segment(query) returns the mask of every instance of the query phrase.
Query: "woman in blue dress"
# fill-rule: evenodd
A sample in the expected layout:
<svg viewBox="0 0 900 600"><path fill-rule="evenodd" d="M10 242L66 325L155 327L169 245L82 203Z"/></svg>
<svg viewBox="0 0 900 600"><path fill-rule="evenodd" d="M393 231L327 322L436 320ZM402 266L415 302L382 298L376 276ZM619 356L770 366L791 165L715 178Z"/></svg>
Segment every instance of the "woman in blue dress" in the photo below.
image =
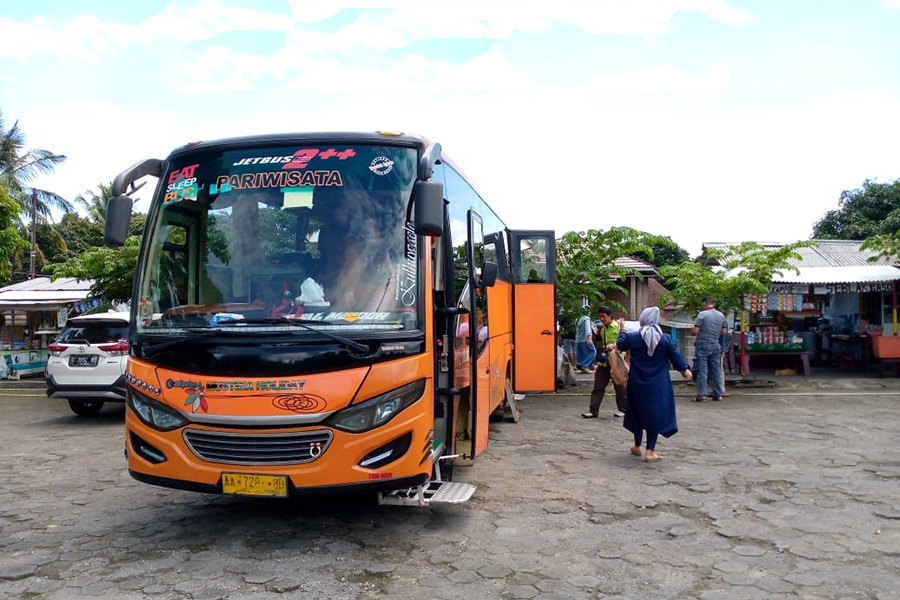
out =
<svg viewBox="0 0 900 600"><path fill-rule="evenodd" d="M643 432L647 433L645 462L657 462L661 457L654 451L658 436L670 437L678 431L676 416L674 391L669 373L669 363L686 379L691 379L691 372L683 356L679 353L670 337L663 335L659 325L659 308L650 306L642 312L639 319L639 332L625 332L624 319L619 319L620 334L617 340L617 347L623 351L630 351L630 369L627 386L628 409L622 425L634 434L634 443L630 453L640 457Z"/></svg>
<svg viewBox="0 0 900 600"><path fill-rule="evenodd" d="M589 316L583 315L576 321L576 335L575 339L576 343L577 370L582 373L589 373L593 371L594 365L596 358L596 349L593 340L593 330Z"/></svg>

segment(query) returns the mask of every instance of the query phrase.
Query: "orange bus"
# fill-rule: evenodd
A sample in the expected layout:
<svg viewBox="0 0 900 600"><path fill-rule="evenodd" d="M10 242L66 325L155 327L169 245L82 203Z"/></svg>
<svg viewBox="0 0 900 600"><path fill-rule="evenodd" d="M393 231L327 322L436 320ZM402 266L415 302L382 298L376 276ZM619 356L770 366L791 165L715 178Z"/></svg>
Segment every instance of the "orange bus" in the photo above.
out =
<svg viewBox="0 0 900 600"><path fill-rule="evenodd" d="M135 190L146 175L158 178L147 217L134 282L127 375L126 450L129 473L137 480L161 486L221 494L289 496L320 492L377 493L381 503L420 505L468 500L475 487L452 481L452 467L467 464L487 448L489 418L517 416L516 394L555 389L555 243L553 231L510 231L438 144L412 134L371 132L280 134L199 142L177 148L164 160L146 159L116 176L106 218L105 241L110 247L125 243Z"/></svg>

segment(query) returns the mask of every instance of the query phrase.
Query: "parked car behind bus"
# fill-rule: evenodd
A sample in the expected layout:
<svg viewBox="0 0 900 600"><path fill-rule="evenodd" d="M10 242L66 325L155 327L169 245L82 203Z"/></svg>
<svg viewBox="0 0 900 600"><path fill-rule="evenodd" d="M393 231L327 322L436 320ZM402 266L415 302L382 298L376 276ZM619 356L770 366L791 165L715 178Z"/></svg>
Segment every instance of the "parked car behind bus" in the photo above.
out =
<svg viewBox="0 0 900 600"><path fill-rule="evenodd" d="M47 397L67 399L71 410L81 416L93 416L99 412L106 401L125 402L125 374L128 354L129 312L110 312L79 316L68 320L64 329L49 347L50 354L46 369Z"/></svg>

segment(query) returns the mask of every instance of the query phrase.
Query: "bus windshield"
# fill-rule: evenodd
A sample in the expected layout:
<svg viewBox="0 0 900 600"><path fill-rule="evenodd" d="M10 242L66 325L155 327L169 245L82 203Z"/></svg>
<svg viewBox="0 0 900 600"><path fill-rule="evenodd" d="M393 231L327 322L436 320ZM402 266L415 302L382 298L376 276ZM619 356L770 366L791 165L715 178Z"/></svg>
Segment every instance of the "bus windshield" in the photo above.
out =
<svg viewBox="0 0 900 600"><path fill-rule="evenodd" d="M175 333L202 328L236 332L333 330L344 335L362 331L421 329L418 251L406 208L416 176L417 152L415 148L358 144L345 146L229 147L214 151L184 151L172 154L152 208L138 274L136 333Z"/></svg>

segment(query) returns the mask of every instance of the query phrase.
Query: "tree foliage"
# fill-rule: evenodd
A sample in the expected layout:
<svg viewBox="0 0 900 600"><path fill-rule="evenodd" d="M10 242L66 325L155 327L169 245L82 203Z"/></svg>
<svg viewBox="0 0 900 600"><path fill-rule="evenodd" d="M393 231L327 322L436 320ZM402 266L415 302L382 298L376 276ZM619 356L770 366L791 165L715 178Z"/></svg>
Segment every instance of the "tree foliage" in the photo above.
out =
<svg viewBox="0 0 900 600"><path fill-rule="evenodd" d="M63 249L46 250L45 256L48 263L59 263L78 256L89 249L103 245L103 222L98 223L75 213L70 213L63 216L60 221L54 228L66 245Z"/></svg>
<svg viewBox="0 0 900 600"><path fill-rule="evenodd" d="M22 224L31 224L32 202L36 209L36 221L48 222L52 210L65 213L74 211L79 202L71 202L52 192L32 187L28 185L38 176L52 173L57 166L65 162L67 156L39 148L27 149L26 137L17 121L7 128L1 111L0 114L0 185L6 189L10 197L19 204Z"/></svg>
<svg viewBox="0 0 900 600"><path fill-rule="evenodd" d="M661 267L660 271L670 284L670 290L660 298L661 306L673 302L692 313L700 310L704 296L712 296L723 311L740 309L744 294L767 293L774 277L786 271L798 271L791 263L802 258L796 249L814 245L814 241L806 240L775 247L767 247L754 242L745 242L722 249L708 249L703 260Z"/></svg>
<svg viewBox="0 0 900 600"><path fill-rule="evenodd" d="M16 256L20 256L29 251L30 243L20 236L16 220L20 210L18 205L7 193L4 188L0 185L0 285L6 285L10 281Z"/></svg>
<svg viewBox="0 0 900 600"><path fill-rule="evenodd" d="M639 250L635 251L631 256L652 264L657 268L668 265L677 265L686 262L690 260L690 255L687 250L677 245L669 236L660 238L658 242L651 244L652 252L646 252Z"/></svg>
<svg viewBox="0 0 900 600"><path fill-rule="evenodd" d="M568 232L556 241L556 256L558 307L561 317L573 320L584 313L583 304L585 300L592 308L608 302L613 309L626 310L619 303L609 300L609 295L613 290L628 293L622 284L628 276L643 277L637 270L616 265L616 259L626 256L633 256L639 253L650 258L654 257L654 245L666 245L667 238L625 227L614 227L606 231L592 229L585 232Z"/></svg>
<svg viewBox="0 0 900 600"><path fill-rule="evenodd" d="M839 209L827 212L813 227L813 238L822 239L864 240L875 235L895 235L900 229L900 179L889 183L878 183L871 180L865 180L861 188L842 191L839 201Z"/></svg>
<svg viewBox="0 0 900 600"><path fill-rule="evenodd" d="M136 269L138 252L146 221L146 215L141 213L133 214L130 221L126 243L120 248L106 248L103 243L103 236L106 207L111 196L111 184L100 183L98 187L99 193L88 191L78 197L88 208L88 217L83 217L72 213L64 215L55 229L65 241L65 252L54 256L49 265L43 271L50 274L52 279L63 277L73 277L84 280L93 280L92 294L112 302L124 302L131 298L133 280Z"/></svg>
<svg viewBox="0 0 900 600"><path fill-rule="evenodd" d="M131 298L132 288L140 243L140 236L129 236L122 247L110 248L103 246L90 248L80 255L70 259L63 263L51 265L45 268L53 280L63 277L71 277L81 280L94 280L90 294L112 302L126 302Z"/></svg>

